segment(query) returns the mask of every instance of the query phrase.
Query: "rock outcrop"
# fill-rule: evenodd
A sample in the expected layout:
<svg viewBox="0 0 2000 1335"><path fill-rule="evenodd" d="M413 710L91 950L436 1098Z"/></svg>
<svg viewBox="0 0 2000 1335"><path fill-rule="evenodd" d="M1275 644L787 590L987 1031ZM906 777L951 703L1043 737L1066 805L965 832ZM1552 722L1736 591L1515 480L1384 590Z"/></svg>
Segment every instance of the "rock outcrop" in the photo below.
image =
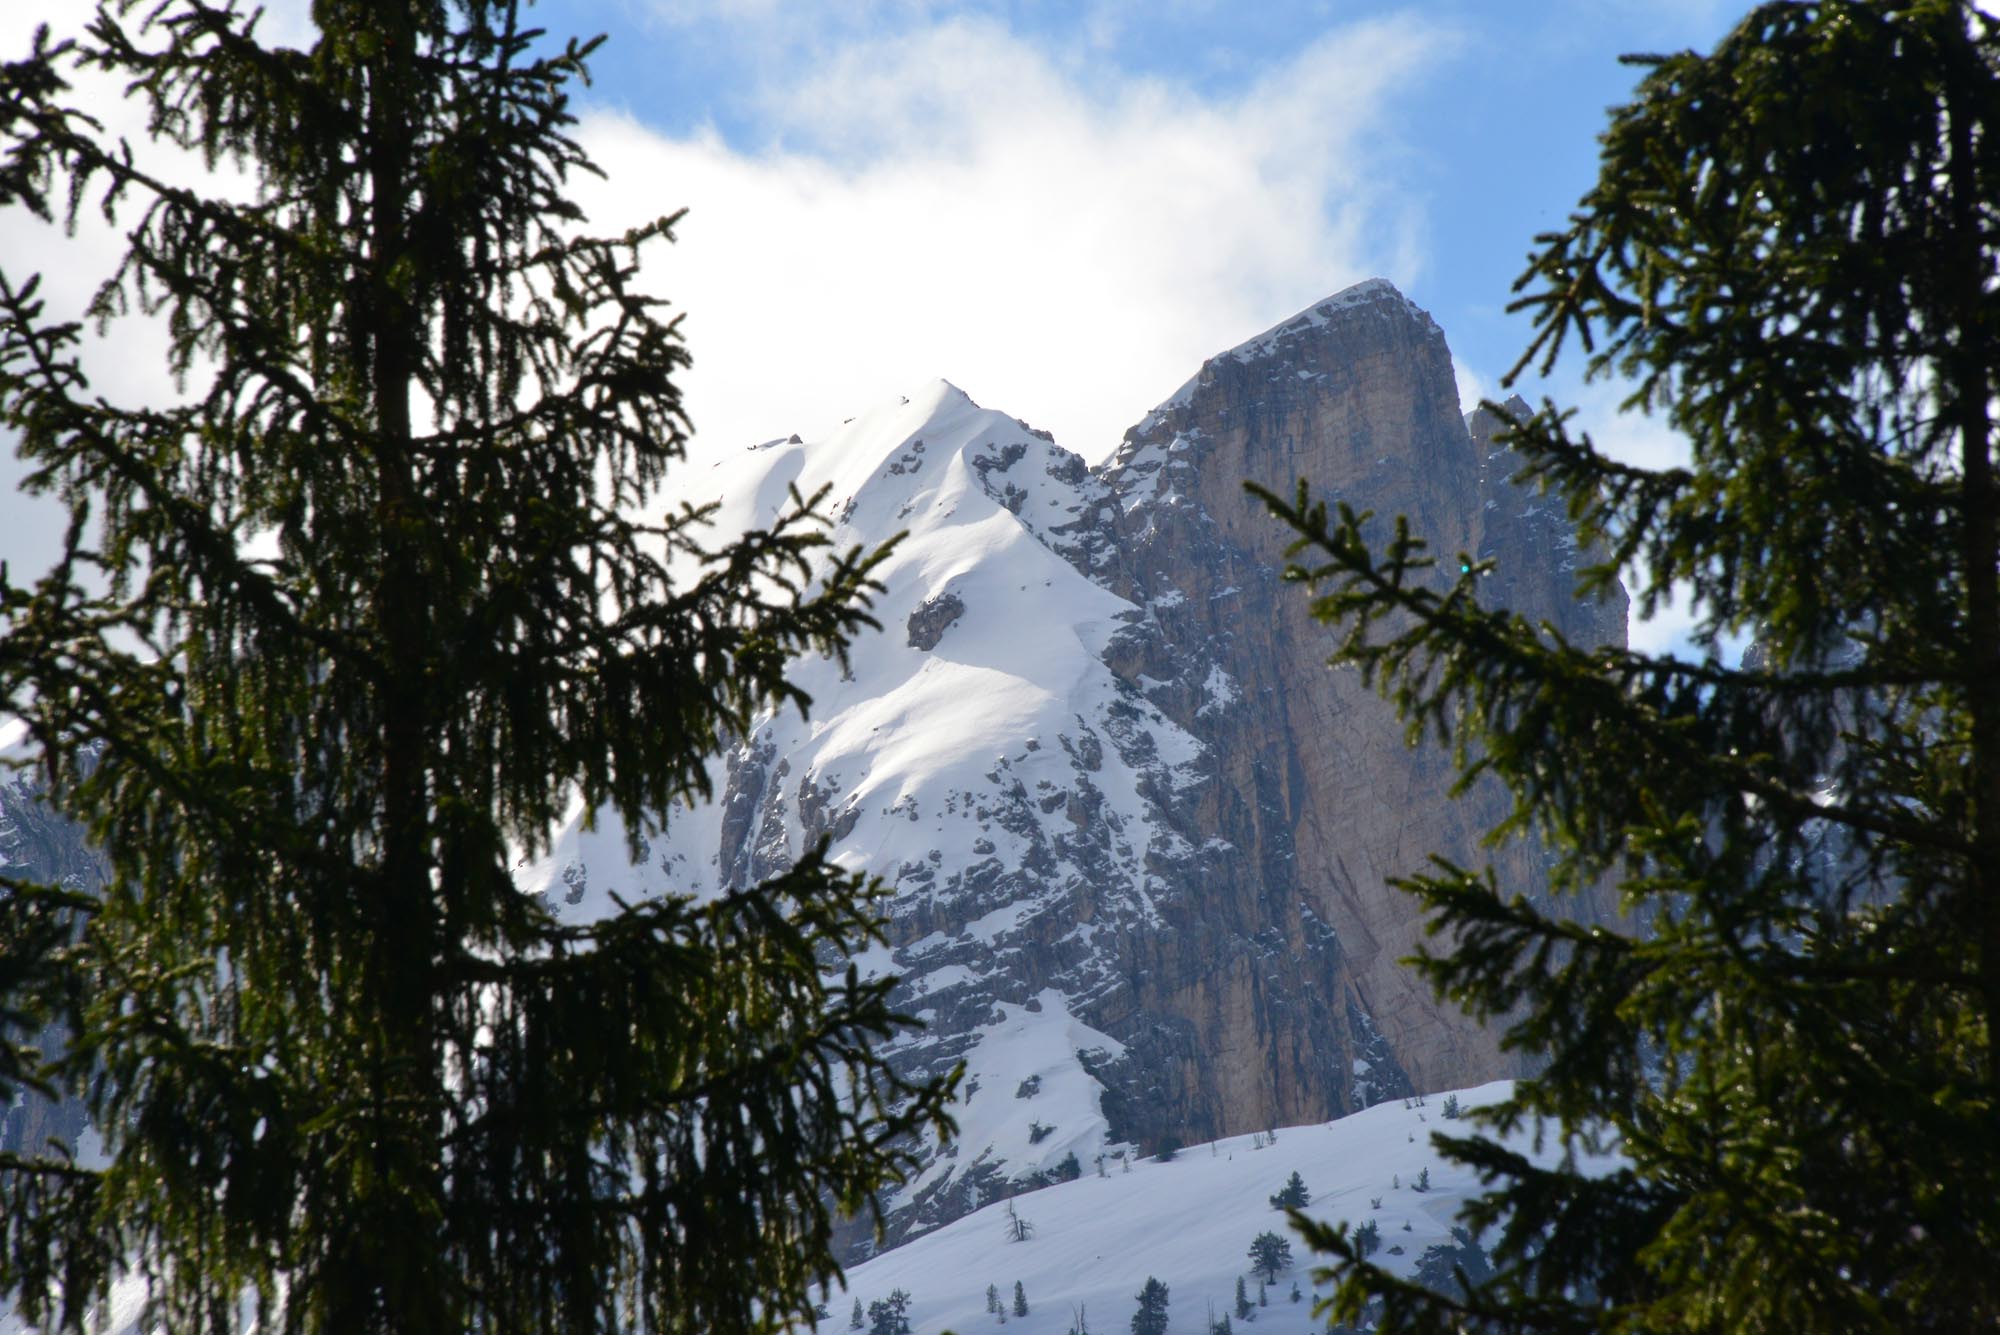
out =
<svg viewBox="0 0 2000 1335"><path fill-rule="evenodd" d="M1626 608L1622 594L1586 603L1572 598L1579 548L1560 501L1514 485L1518 461L1492 441L1500 422L1483 412L1461 419L1448 347L1435 323L1387 283L1364 283L1204 365L1197 377L1129 434L1104 476L1118 498L1113 587L1153 611L1120 658L1159 666L1145 679L1146 698L1203 739L1213 770L1196 826L1244 851L1199 902L1233 905L1224 937L1281 941L1281 957L1306 958L1328 931L1339 944L1338 1000L1293 995L1214 1011L1196 1046L1223 1059L1181 1094L1182 1106L1215 1110L1188 1127L1200 1138L1349 1110L1385 1093L1461 1086L1520 1072L1524 1058L1499 1052L1494 1032L1470 1023L1400 964L1423 940L1421 921L1387 879L1421 869L1431 851L1476 865L1479 839L1506 811L1497 788L1447 801L1451 772L1440 750L1408 748L1392 711L1352 674L1325 670L1330 633L1311 619L1303 591L1277 583L1290 535L1243 495L1246 478L1283 493L1303 476L1319 494L1376 514L1378 535L1402 514L1450 572L1460 552L1497 562L1483 589L1487 601L1551 623L1578 643L1623 642ZM1341 1062L1285 1060L1297 1052L1334 1056L1315 1009L1367 1016L1391 1059L1349 1080ZM1197 970L1154 1004L1178 1013L1203 1014L1215 985ZM1528 892L1538 887L1536 849L1516 844L1497 855L1502 880ZM1200 683L1223 676L1236 684L1232 707L1205 711Z"/></svg>

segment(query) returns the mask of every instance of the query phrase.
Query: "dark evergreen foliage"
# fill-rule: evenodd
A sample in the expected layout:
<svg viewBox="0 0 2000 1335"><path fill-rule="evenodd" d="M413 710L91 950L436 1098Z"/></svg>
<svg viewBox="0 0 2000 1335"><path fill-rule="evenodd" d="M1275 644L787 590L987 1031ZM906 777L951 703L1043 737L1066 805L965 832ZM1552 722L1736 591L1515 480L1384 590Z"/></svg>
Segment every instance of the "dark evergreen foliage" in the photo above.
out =
<svg viewBox="0 0 2000 1335"><path fill-rule="evenodd" d="M1257 1235L1250 1244L1248 1255L1252 1263L1252 1271L1268 1282L1274 1281L1279 1273L1292 1265L1292 1258L1289 1240L1279 1233L1267 1231Z"/></svg>
<svg viewBox="0 0 2000 1335"><path fill-rule="evenodd" d="M1268 1198L1273 1209L1302 1209L1310 1203L1311 1195L1298 1171L1293 1171L1281 1190Z"/></svg>
<svg viewBox="0 0 2000 1335"><path fill-rule="evenodd" d="M1431 1245L1422 1252L1411 1274L1415 1282L1440 1294L1457 1299L1467 1298L1491 1277L1493 1272L1485 1252L1464 1227L1453 1226L1450 1242Z"/></svg>
<svg viewBox="0 0 2000 1335"><path fill-rule="evenodd" d="M1030 1312L1022 1281L1017 1280L1014 1289L1012 1309L1015 1317L1024 1317Z"/></svg>
<svg viewBox="0 0 2000 1335"><path fill-rule="evenodd" d="M61 564L34 584L1 581L0 699L26 719L62 806L99 840L113 878L96 900L9 882L0 945L0 1013L10 1025L61 1024L72 1041L53 1063L0 1044L0 1083L39 1082L86 1101L110 1159L100 1172L54 1157L0 1161L0 1291L34 1322L77 1331L127 1264L151 1283L147 1328L224 1331L251 1299L266 1330L362 1332L760 1330L811 1318L810 1286L833 1276L830 1209L862 1211L907 1165L905 1132L943 1124L944 1081L913 1085L888 1070L875 1045L899 1026L882 981L826 980L820 964L877 937L871 891L811 852L779 879L707 902L647 901L591 926L564 925L515 888L509 873L578 799L644 833L677 801L706 793L706 758L766 708L807 703L785 675L792 654L835 653L864 625L876 554L829 552L811 502L739 542L705 552L699 513L636 518L683 449L677 332L636 282L639 252L669 235L670 218L610 240L584 236L564 182L590 165L568 137L567 92L591 47L529 33L508 0L316 0L311 50L264 46L252 15L209 0L106 1L75 47L48 40L0 70L0 204L60 219L91 205L114 212L130 246L87 315L109 322L139 307L164 315L186 401L128 409L93 396L76 363L82 328L46 307L35 276L0 270L0 421L19 434L35 488L66 501L74 518ZM252 170L257 194L247 203L166 185L71 102L64 72L81 62L129 84L161 139Z"/></svg>
<svg viewBox="0 0 2000 1335"><path fill-rule="evenodd" d="M1573 1148L1616 1143L1626 1166L1603 1176L1536 1164L1475 1135L1435 1140L1495 1187L1465 1215L1474 1235L1494 1228L1493 1274L1468 1297L1439 1296L1368 1263L1356 1240L1314 1224L1305 1236L1336 1258L1334 1315L1352 1323L1373 1295L1387 1330L1908 1332L2000 1326L2000 1100L2000 514L1991 423L2000 361L2000 31L1965 0L1820 0L1759 6L1710 53L1644 58L1635 101L1612 112L1599 180L1564 230L1541 237L1519 289L1540 330L1524 361L1548 365L1574 339L1596 373L1629 377L1632 408L1654 411L1692 443L1689 466L1650 470L1608 459L1549 407L1511 433L1527 474L1560 492L1603 561L1581 574L1585 596L1627 571L1643 611L1680 585L1696 593L1702 644L1754 633L1741 665L1579 646L1478 603L1480 567L1450 579L1409 531L1299 500L1274 507L1298 528L1319 615L1342 628L1338 661L1358 667L1423 738L1453 744L1466 783L1500 782L1516 802L1495 840L1537 835L1554 851L1550 887L1499 887L1488 874L1441 864L1403 884L1424 902L1440 943L1420 964L1442 996L1509 1025L1509 1045L1547 1056L1544 1071L1475 1121L1506 1129L1552 1120ZM1622 895L1623 922L1579 926L1540 893L1609 884Z"/></svg>
<svg viewBox="0 0 2000 1335"><path fill-rule="evenodd" d="M1156 1278L1149 1276L1135 1299L1138 1305L1130 1323L1131 1335L1166 1335L1168 1320L1169 1288Z"/></svg>
<svg viewBox="0 0 2000 1335"><path fill-rule="evenodd" d="M911 1294L899 1288L892 1291L886 1299L873 1301L868 1305L869 1335L911 1335L912 1327L908 1316Z"/></svg>

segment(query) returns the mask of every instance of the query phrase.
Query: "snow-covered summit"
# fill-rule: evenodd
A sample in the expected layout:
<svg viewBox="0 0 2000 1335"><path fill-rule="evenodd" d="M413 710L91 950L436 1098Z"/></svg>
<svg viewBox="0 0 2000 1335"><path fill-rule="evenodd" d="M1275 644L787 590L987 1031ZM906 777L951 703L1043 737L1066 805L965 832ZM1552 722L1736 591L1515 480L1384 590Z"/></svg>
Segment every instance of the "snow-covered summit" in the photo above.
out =
<svg viewBox="0 0 2000 1335"><path fill-rule="evenodd" d="M1061 529L1091 490L1083 462L1014 418L981 407L948 381L934 379L911 394L845 421L821 437L701 452L682 470L673 500L716 505L715 530L726 535L769 523L788 506L792 488L808 495L828 486L836 545L871 544L904 534L877 577L887 586L874 608L886 631L856 640L846 676L832 660L797 664L794 680L815 700L810 721L779 713L716 769L717 805L674 815L650 868L617 866L616 840L567 831L549 857L521 871L520 882L585 915L608 905L601 891L698 893L754 880L797 855L811 838L837 829L840 861L901 881L1023 854L1018 838L957 799L998 782L1045 791L1070 762L1059 740L1117 689L1095 651L1131 605L1090 581L1059 553ZM781 780L792 796L747 829L738 823ZM1166 738L1162 754L1191 754L1191 741ZM1131 782L1120 779L1118 797L1130 799Z"/></svg>

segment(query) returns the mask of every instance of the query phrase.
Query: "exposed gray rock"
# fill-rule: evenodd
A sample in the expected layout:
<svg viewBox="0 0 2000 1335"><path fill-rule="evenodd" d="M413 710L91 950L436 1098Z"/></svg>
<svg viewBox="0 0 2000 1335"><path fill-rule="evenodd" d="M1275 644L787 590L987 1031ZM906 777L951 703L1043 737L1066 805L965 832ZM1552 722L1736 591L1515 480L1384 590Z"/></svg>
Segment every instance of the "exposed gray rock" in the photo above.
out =
<svg viewBox="0 0 2000 1335"><path fill-rule="evenodd" d="M964 602L954 593L946 592L928 599L907 617L907 643L911 647L927 651L935 649L948 628L960 618L966 610Z"/></svg>

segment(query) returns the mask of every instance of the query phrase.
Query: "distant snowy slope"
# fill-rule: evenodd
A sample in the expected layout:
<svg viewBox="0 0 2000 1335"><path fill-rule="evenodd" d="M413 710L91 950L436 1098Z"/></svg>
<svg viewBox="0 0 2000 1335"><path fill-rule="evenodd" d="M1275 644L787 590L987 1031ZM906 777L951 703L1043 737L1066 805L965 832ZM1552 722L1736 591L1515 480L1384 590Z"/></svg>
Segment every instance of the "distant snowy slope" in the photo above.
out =
<svg viewBox="0 0 2000 1335"><path fill-rule="evenodd" d="M1252 1238L1264 1231L1277 1231L1292 1244L1293 1265L1272 1287L1252 1326L1236 1322L1237 1335L1320 1335L1324 1323L1311 1317L1313 1261L1268 1201L1296 1170L1312 1195L1306 1213L1319 1220L1377 1223L1383 1249L1374 1259L1407 1275L1428 1246L1447 1242L1459 1207L1480 1188L1470 1171L1446 1163L1429 1142L1432 1131L1465 1132L1468 1124L1443 1120L1444 1095L1431 1095L1423 1107L1386 1103L1327 1124L1283 1128L1261 1149L1257 1135L1186 1148L1171 1162L1108 1163L1101 1179L1090 1165L1081 1180L1018 1197L1013 1206L1033 1231L1023 1243L1008 1240L1006 1205L997 1203L849 1270L847 1292L828 1297L832 1320L821 1324L821 1335L845 1331L854 1298L866 1306L900 1288L912 1296L909 1312L916 1335L948 1330L965 1335L1002 1328L986 1310L986 1286L995 1284L1007 1301L1020 1281L1031 1312L1025 1319L1008 1312L1006 1335L1065 1335L1080 1308L1096 1335L1124 1335L1135 1307L1134 1298L1149 1275L1170 1287L1169 1335L1206 1335L1209 1316L1233 1312L1236 1279L1244 1275L1253 1302L1258 1286L1247 1255ZM1498 1101L1511 1085L1499 1081L1457 1095L1464 1110ZM1509 1142L1546 1164L1561 1157L1555 1138L1538 1149L1524 1133ZM1288 1299L1294 1281L1303 1295L1296 1305ZM1609 1172L1616 1160L1599 1159L1594 1167ZM1427 1168L1429 1191L1414 1189Z"/></svg>

